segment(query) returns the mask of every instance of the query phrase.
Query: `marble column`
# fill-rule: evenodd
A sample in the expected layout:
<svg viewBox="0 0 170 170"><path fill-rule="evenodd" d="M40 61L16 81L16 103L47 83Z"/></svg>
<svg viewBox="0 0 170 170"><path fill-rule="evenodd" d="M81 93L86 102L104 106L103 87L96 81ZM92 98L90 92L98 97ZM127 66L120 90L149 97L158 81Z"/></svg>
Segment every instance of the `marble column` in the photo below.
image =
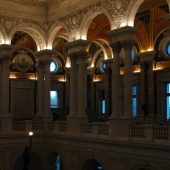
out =
<svg viewBox="0 0 170 170"><path fill-rule="evenodd" d="M84 40L78 40L67 44L68 53L70 57L71 63L70 83L70 115L76 115L76 117L80 117L82 118L88 116L86 115L87 99L87 59L88 55L86 51L86 48L88 44L88 42Z"/></svg>
<svg viewBox="0 0 170 170"><path fill-rule="evenodd" d="M131 54L132 42L135 42L136 36L135 38L136 32L136 28L127 26L111 31L107 34L112 38L111 43L114 55L112 69L112 114L109 121L110 125L110 138L114 139L119 138L128 138L129 136L129 128L132 109L132 65ZM121 110L119 109L123 106L121 106L121 87L120 66L120 61L119 61L121 46L124 47L124 65L125 69L124 80L125 84L123 85L125 86L124 93L124 100L125 106L124 110L125 112L124 114L120 114Z"/></svg>
<svg viewBox="0 0 170 170"><path fill-rule="evenodd" d="M148 118L146 119L150 121L151 121L154 119L155 115L155 92L154 94L155 88L155 83L153 67L153 61L156 54L156 51L147 51L149 52L144 52L139 54L140 59L141 63L140 83L140 94L142 94L140 97L140 117Z"/></svg>
<svg viewBox="0 0 170 170"><path fill-rule="evenodd" d="M78 134L80 135L82 132L82 124L83 124L88 121L87 120L87 114L86 112L87 104L87 59L88 55L86 51L87 46L88 42L84 40L76 40L76 41L68 43L67 46L68 54L70 58L71 62L70 79L70 112L68 118L68 125L69 133L77 135Z"/></svg>
<svg viewBox="0 0 170 170"><path fill-rule="evenodd" d="M36 86L37 90L36 99L36 116L38 117L43 115L43 89L44 85L43 87L44 83L44 71L43 64L39 63L37 69L37 82Z"/></svg>
<svg viewBox="0 0 170 170"><path fill-rule="evenodd" d="M85 53L81 54L81 58L78 59L78 115L76 116L81 117L85 117L86 119L87 115L86 111L87 105L87 65L86 60L87 55L86 53L84 54Z"/></svg>
<svg viewBox="0 0 170 170"><path fill-rule="evenodd" d="M86 88L88 88L87 93L87 101L88 99L87 103L89 118L90 122L95 121L96 117L95 101L95 95L94 97L95 91L95 84L93 80L95 73L96 68L94 67L89 69L88 70L88 78L89 76L88 81L88 85L90 86Z"/></svg>
<svg viewBox="0 0 170 170"><path fill-rule="evenodd" d="M71 56L70 59L71 63L70 74L70 109L69 116L72 117L76 116L77 114L77 92L78 94L77 89L77 71L78 71L77 69L76 58L75 56Z"/></svg>
<svg viewBox="0 0 170 170"><path fill-rule="evenodd" d="M105 95L106 109L106 113L108 116L111 112L111 102L110 104L111 99L111 95L110 91L111 87L111 71L110 67L106 66L105 71ZM106 60L105 62L107 62Z"/></svg>
<svg viewBox="0 0 170 170"><path fill-rule="evenodd" d="M1 113L4 114L9 114L9 61L12 56L13 48L13 46L11 45L0 45L0 58L2 62L1 68L2 66L1 79L2 77L1 82L1 105L2 103L1 108Z"/></svg>
<svg viewBox="0 0 170 170"><path fill-rule="evenodd" d="M38 101L39 109L41 110L40 106L41 107L43 108L43 116L46 117L52 117L50 110L50 83L51 83L49 66L50 66L51 57L53 53L53 51L49 50L44 50L40 51L36 54L37 60L40 66L40 72L41 72L39 76L39 80L40 82L38 84L40 89L38 90L39 94L38 98L41 101ZM39 84L43 81L43 85L41 84ZM40 99L40 95L43 98L41 99ZM43 80L44 79L44 82ZM41 93L43 94L40 94Z"/></svg>
<svg viewBox="0 0 170 170"><path fill-rule="evenodd" d="M132 80L133 76L132 78L132 60L131 53L134 43L134 41L125 41L123 42L124 52L124 115L130 118L132 114L132 82L133 84Z"/></svg>
<svg viewBox="0 0 170 170"><path fill-rule="evenodd" d="M113 51L114 59L113 57L112 68L112 113L111 117L113 117L117 115L120 115L121 99L121 84L120 67L120 54L122 47L120 43L112 43L111 46Z"/></svg>
<svg viewBox="0 0 170 170"><path fill-rule="evenodd" d="M67 115L69 112L70 98L70 68L65 68L65 75L66 79L65 88L65 114Z"/></svg>

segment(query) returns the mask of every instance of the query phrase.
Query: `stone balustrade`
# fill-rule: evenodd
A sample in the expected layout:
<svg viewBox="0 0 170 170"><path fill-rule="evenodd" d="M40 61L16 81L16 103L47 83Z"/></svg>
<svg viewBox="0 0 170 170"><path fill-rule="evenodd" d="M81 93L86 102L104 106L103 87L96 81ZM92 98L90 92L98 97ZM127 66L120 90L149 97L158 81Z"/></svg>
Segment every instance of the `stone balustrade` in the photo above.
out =
<svg viewBox="0 0 170 170"><path fill-rule="evenodd" d="M123 139L116 136L113 137L111 134L112 129L111 128L112 126L108 123L110 122L92 122L94 123L90 123L82 124L81 132L81 137L89 138L94 139L105 139L110 141L115 140L119 141L120 140L125 141L131 143L156 144L154 145L170 145L170 127L168 124L164 125L144 124L135 124L130 126L129 129L129 135ZM8 134L19 134L23 135L29 133L27 132L32 131L36 133L34 134L43 134L45 131L49 136L52 135L73 136L69 133L67 121L52 121L48 122L48 126L44 126L44 122L39 120L34 121L28 120L30 121L13 121L11 126L11 130L8 130ZM3 128L0 128L0 136L2 135L3 137L4 132ZM75 137L79 137L79 135L72 135ZM3 122L0 122L0 126L1 124Z"/></svg>

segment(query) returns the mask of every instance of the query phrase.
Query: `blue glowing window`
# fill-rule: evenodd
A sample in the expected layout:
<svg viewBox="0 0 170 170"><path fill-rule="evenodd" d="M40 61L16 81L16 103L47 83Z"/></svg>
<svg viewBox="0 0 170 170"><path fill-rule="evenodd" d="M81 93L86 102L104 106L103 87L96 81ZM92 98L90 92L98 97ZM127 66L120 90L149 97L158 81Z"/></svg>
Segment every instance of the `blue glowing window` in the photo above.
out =
<svg viewBox="0 0 170 170"><path fill-rule="evenodd" d="M133 49L131 52L131 57L133 61L135 56L135 51Z"/></svg>
<svg viewBox="0 0 170 170"><path fill-rule="evenodd" d="M170 118L170 83L167 83L166 86L166 119L169 120Z"/></svg>
<svg viewBox="0 0 170 170"><path fill-rule="evenodd" d="M56 91L50 91L50 108L58 108L58 92Z"/></svg>
<svg viewBox="0 0 170 170"><path fill-rule="evenodd" d="M166 50L167 53L170 57L170 41L167 45Z"/></svg>
<svg viewBox="0 0 170 170"><path fill-rule="evenodd" d="M52 61L50 63L50 72L57 72L58 68L58 64L56 62Z"/></svg>
<svg viewBox="0 0 170 170"><path fill-rule="evenodd" d="M100 66L100 71L103 72L104 72L106 68L106 64L105 63L101 63Z"/></svg>
<svg viewBox="0 0 170 170"><path fill-rule="evenodd" d="M101 162L97 162L97 170L104 170L103 167L102 163Z"/></svg>
<svg viewBox="0 0 170 170"><path fill-rule="evenodd" d="M60 159L60 155L58 155L56 159L56 170L60 170L60 161L61 163Z"/></svg>
<svg viewBox="0 0 170 170"><path fill-rule="evenodd" d="M137 89L136 85L133 85L132 88L132 116L135 117L137 116Z"/></svg>
<svg viewBox="0 0 170 170"><path fill-rule="evenodd" d="M102 100L102 114L105 114L106 112L106 101L104 100Z"/></svg>

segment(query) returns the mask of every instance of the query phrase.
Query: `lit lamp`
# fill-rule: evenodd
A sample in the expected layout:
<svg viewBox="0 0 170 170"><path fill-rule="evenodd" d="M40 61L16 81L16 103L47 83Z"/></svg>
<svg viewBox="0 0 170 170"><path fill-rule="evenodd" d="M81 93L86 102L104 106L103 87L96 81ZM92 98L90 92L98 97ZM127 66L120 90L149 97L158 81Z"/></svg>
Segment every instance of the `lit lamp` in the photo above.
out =
<svg viewBox="0 0 170 170"><path fill-rule="evenodd" d="M30 143L29 148L31 151L32 144L32 140L33 132L31 131L28 133L30 137Z"/></svg>

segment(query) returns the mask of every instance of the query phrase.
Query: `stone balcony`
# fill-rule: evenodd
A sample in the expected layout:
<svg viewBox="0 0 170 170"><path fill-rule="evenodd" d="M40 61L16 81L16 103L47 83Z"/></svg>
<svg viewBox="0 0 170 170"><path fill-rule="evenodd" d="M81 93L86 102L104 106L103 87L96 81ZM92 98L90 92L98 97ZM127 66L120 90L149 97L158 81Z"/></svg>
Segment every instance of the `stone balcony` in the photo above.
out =
<svg viewBox="0 0 170 170"><path fill-rule="evenodd" d="M8 130L3 128L2 127L3 121L0 122L0 137L3 138L3 136L8 136L9 138L15 135L17 138L17 135L27 136L27 135L29 131L33 131L36 138L36 136L40 136L45 134L48 136L55 136L74 137L78 138L79 137L87 139L91 139L95 140L96 139L101 140L105 140L109 142L114 141L119 141L138 144L136 143L143 144L149 144L169 146L170 144L170 126L168 125L162 125L146 124L132 125L128 127L129 129L129 133L128 137L123 137L121 138L116 136L112 136L110 132L112 131L111 127L109 123L110 122L97 122L82 124L81 129L81 134L75 134L73 135L69 133L69 131L67 121L48 121L46 122L38 120L36 121L13 121L9 127Z"/></svg>

